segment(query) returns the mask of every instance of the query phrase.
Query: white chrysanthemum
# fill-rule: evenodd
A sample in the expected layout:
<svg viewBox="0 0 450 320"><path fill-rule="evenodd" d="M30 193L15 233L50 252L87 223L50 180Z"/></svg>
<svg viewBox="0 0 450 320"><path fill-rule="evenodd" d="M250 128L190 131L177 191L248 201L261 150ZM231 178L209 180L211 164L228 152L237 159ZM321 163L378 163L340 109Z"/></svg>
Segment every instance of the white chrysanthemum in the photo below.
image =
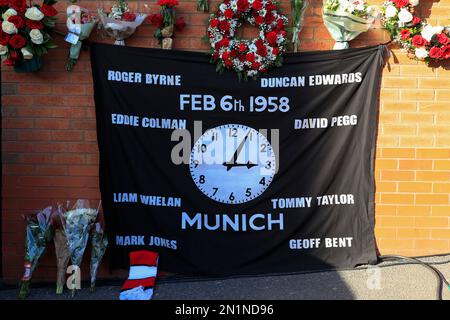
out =
<svg viewBox="0 0 450 320"><path fill-rule="evenodd" d="M428 41L431 41L431 38L436 34L438 34L442 32L444 28L444 27L441 26L433 27L429 25L426 25L422 30L421 34L423 38L424 38Z"/></svg>
<svg viewBox="0 0 450 320"><path fill-rule="evenodd" d="M225 12L227 8L227 5L223 3L219 6L219 8L221 12Z"/></svg>
<svg viewBox="0 0 450 320"><path fill-rule="evenodd" d="M400 22L404 23L408 23L408 22L412 21L413 17L413 16L407 9L403 8L402 8L398 14L398 19L399 17Z"/></svg>
<svg viewBox="0 0 450 320"><path fill-rule="evenodd" d="M386 8L385 12L385 16L388 18L393 18L397 13L397 9L392 5L388 5Z"/></svg>
<svg viewBox="0 0 450 320"><path fill-rule="evenodd" d="M423 47L419 48L417 48L415 49L415 53L416 57L420 59L424 59L424 58L428 57L428 51Z"/></svg>

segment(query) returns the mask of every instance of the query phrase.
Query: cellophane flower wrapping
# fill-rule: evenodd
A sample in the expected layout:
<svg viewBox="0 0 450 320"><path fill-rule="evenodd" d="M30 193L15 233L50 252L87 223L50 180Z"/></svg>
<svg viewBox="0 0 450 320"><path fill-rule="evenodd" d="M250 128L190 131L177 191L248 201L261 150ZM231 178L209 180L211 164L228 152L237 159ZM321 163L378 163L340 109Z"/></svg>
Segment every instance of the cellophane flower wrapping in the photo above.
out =
<svg viewBox="0 0 450 320"><path fill-rule="evenodd" d="M72 33L78 36L78 40L75 44L71 44L68 61L66 65L66 70L71 71L72 70L79 57L80 52L82 45L82 41L88 38L95 26L98 21L97 18L90 14L88 10L80 7L76 5L70 5L67 9L67 18L66 25L69 33Z"/></svg>
<svg viewBox="0 0 450 320"><path fill-rule="evenodd" d="M25 258L25 271L23 276L19 293L19 298L26 298L29 293L29 288L32 275L38 265L39 260L45 251L49 242L51 241L53 234L53 229L51 223L51 218L53 207L50 206L34 214L23 216L26 220Z"/></svg>
<svg viewBox="0 0 450 320"><path fill-rule="evenodd" d="M136 18L135 21L129 21L119 20L113 17L109 17L100 9L98 10L99 20L100 18L99 28L104 34L115 39L115 45L125 45L124 40L131 36L136 30L136 28L142 24L147 16L146 14L136 14Z"/></svg>
<svg viewBox="0 0 450 320"><path fill-rule="evenodd" d="M91 229L96 220L100 203L96 207L91 207L89 200L79 199L72 206L70 202L68 202L65 207L60 206L62 209L61 220L62 218L62 224L67 240L67 244L70 255L70 258L72 265L80 267Z"/></svg>
<svg viewBox="0 0 450 320"><path fill-rule="evenodd" d="M63 294L64 285L66 280L66 275L67 269L70 259L70 253L68 247L67 239L65 234L62 229L56 229L55 231L54 240L55 250L57 261L57 273L56 290L56 294Z"/></svg>
<svg viewBox="0 0 450 320"><path fill-rule="evenodd" d="M95 284L99 266L100 266L102 260L108 244L107 236L101 223L97 221L94 226L93 231L91 237L91 260L90 265L91 287L91 291L95 291Z"/></svg>
<svg viewBox="0 0 450 320"><path fill-rule="evenodd" d="M293 24L292 27L292 41L294 48L294 52L297 52L299 47L299 34L301 31L303 27L304 21L304 14L308 5L308 1L306 0L291 0L291 8Z"/></svg>
<svg viewBox="0 0 450 320"><path fill-rule="evenodd" d="M369 6L362 0L323 0L323 21L329 32L332 37L336 42L333 49L337 50L342 49L347 49L349 46L348 42L354 39L362 33L368 31L373 25L377 11L375 7Z"/></svg>

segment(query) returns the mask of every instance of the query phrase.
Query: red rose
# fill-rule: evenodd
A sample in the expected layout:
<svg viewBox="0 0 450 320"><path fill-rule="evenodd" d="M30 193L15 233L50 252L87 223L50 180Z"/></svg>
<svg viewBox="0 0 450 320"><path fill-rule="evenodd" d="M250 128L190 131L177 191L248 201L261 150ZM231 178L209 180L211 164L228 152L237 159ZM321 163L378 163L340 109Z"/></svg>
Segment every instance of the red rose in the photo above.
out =
<svg viewBox="0 0 450 320"><path fill-rule="evenodd" d="M17 51L15 50L11 50L10 53L10 58L14 60L18 60L19 59L19 55Z"/></svg>
<svg viewBox="0 0 450 320"><path fill-rule="evenodd" d="M274 55L278 55L279 53L279 49L277 48L273 48L272 52Z"/></svg>
<svg viewBox="0 0 450 320"><path fill-rule="evenodd" d="M267 56L267 48L264 46L260 47L257 50L257 54L263 57Z"/></svg>
<svg viewBox="0 0 450 320"><path fill-rule="evenodd" d="M444 44L442 45L447 45L449 42L450 41L447 35L443 33L439 34L437 36L439 43Z"/></svg>
<svg viewBox="0 0 450 320"><path fill-rule="evenodd" d="M19 13L24 14L26 10L27 7L26 2L25 0L10 0L10 7L14 9Z"/></svg>
<svg viewBox="0 0 450 320"><path fill-rule="evenodd" d="M46 16L51 17L55 16L58 12L53 6L45 4L43 4L40 9L42 13Z"/></svg>
<svg viewBox="0 0 450 320"><path fill-rule="evenodd" d="M230 23L228 21L224 20L219 23L219 28L220 30L226 32L224 31L229 31L230 27Z"/></svg>
<svg viewBox="0 0 450 320"><path fill-rule="evenodd" d="M238 10L244 12L248 10L249 9L249 5L248 0L238 0L237 2L237 6Z"/></svg>
<svg viewBox="0 0 450 320"><path fill-rule="evenodd" d="M11 16L8 18L8 22L10 22L14 24L17 29L20 29L22 27L24 23L23 19L19 16L17 15L13 15L15 16Z"/></svg>
<svg viewBox="0 0 450 320"><path fill-rule="evenodd" d="M272 11L277 10L277 6L271 2L269 2L266 4L266 8L268 11Z"/></svg>
<svg viewBox="0 0 450 320"><path fill-rule="evenodd" d="M414 26L420 23L421 21L421 19L419 17L415 16L414 16L411 22L413 26Z"/></svg>
<svg viewBox="0 0 450 320"><path fill-rule="evenodd" d="M409 0L395 0L395 5L396 3L397 8L402 8L409 4Z"/></svg>
<svg viewBox="0 0 450 320"><path fill-rule="evenodd" d="M412 42L415 47L421 47L425 45L426 43L426 39L425 39L421 36L420 35L416 35L412 38Z"/></svg>
<svg viewBox="0 0 450 320"><path fill-rule="evenodd" d="M226 51L222 53L222 59L224 60L228 60L229 58L230 53L227 51Z"/></svg>
<svg viewBox="0 0 450 320"><path fill-rule="evenodd" d="M227 38L223 38L221 41L217 42L215 46L216 46L216 49L219 49L221 47L228 47L229 45L229 39Z"/></svg>
<svg viewBox="0 0 450 320"><path fill-rule="evenodd" d="M445 59L449 59L450 57L450 45L445 46L447 47L442 48L443 50L443 57L441 58Z"/></svg>
<svg viewBox="0 0 450 320"><path fill-rule="evenodd" d="M0 0L0 7L4 7L8 6L9 2L8 0Z"/></svg>
<svg viewBox="0 0 450 320"><path fill-rule="evenodd" d="M231 50L230 53L230 58L235 58L239 55L238 54L237 50Z"/></svg>
<svg viewBox="0 0 450 320"><path fill-rule="evenodd" d="M275 19L275 18L272 12L270 11L268 11L265 17L265 21L267 24L271 24Z"/></svg>
<svg viewBox="0 0 450 320"><path fill-rule="evenodd" d="M227 59L228 60L224 60L226 66L228 67L232 67L233 64L231 60Z"/></svg>
<svg viewBox="0 0 450 320"><path fill-rule="evenodd" d="M130 22L134 22L136 19L136 15L134 13L130 12L126 11L128 12L125 12L122 16L122 20L125 21Z"/></svg>
<svg viewBox="0 0 450 320"><path fill-rule="evenodd" d="M254 53L247 53L246 56L246 60L250 62L254 62L255 61L255 57Z"/></svg>
<svg viewBox="0 0 450 320"><path fill-rule="evenodd" d="M10 58L8 58L4 60L4 64L8 66L14 66L15 62L15 60Z"/></svg>
<svg viewBox="0 0 450 320"><path fill-rule="evenodd" d="M258 0L257 0L253 2L252 7L253 9L258 11L262 9L262 3Z"/></svg>
<svg viewBox="0 0 450 320"><path fill-rule="evenodd" d="M175 27L178 31L182 31L186 26L186 22L185 22L183 17L180 17L179 19L178 17L175 23Z"/></svg>
<svg viewBox="0 0 450 320"><path fill-rule="evenodd" d="M238 47L239 52L241 52L241 53L246 51L248 49L246 44L244 43L240 43Z"/></svg>
<svg viewBox="0 0 450 320"><path fill-rule="evenodd" d="M154 14L150 16L150 20L152 24L158 28L160 28L162 26L163 22L163 17L162 15L158 13L159 14Z"/></svg>
<svg viewBox="0 0 450 320"><path fill-rule="evenodd" d="M436 47L432 47L429 52L429 56L434 59L438 59L442 58L443 55L445 51L440 48Z"/></svg>
<svg viewBox="0 0 450 320"><path fill-rule="evenodd" d="M224 15L227 19L231 19L233 17L234 13L232 9L227 9L226 11L225 9Z"/></svg>
<svg viewBox="0 0 450 320"><path fill-rule="evenodd" d="M9 41L9 43L13 48L18 49L19 49L25 46L27 41L26 40L23 36L19 35L13 35Z"/></svg>
<svg viewBox="0 0 450 320"><path fill-rule="evenodd" d="M252 69L257 70L260 68L261 64L258 62L253 62L252 65Z"/></svg>
<svg viewBox="0 0 450 320"><path fill-rule="evenodd" d="M264 19L263 17L258 15L255 19L255 21L256 25L260 25L260 24L264 23Z"/></svg>
<svg viewBox="0 0 450 320"><path fill-rule="evenodd" d="M402 29L400 33L401 34L401 38L402 40L406 40L409 39L411 34L409 30L407 29Z"/></svg>
<svg viewBox="0 0 450 320"><path fill-rule="evenodd" d="M40 21L35 21L27 19L25 19L25 24L28 29L37 29L42 30L44 27L42 22Z"/></svg>
<svg viewBox="0 0 450 320"><path fill-rule="evenodd" d="M277 41L277 33L273 31L269 32L266 36L267 40L268 41L270 45L275 45Z"/></svg>
<svg viewBox="0 0 450 320"><path fill-rule="evenodd" d="M160 0L156 3L161 6L173 7L179 4L178 1L179 0Z"/></svg>
<svg viewBox="0 0 450 320"><path fill-rule="evenodd" d="M0 44L6 46L8 44L10 37L8 34L0 30Z"/></svg>
<svg viewBox="0 0 450 320"><path fill-rule="evenodd" d="M219 25L219 21L218 19L215 19L211 20L210 26L213 28L217 27Z"/></svg>
<svg viewBox="0 0 450 320"><path fill-rule="evenodd" d="M280 30L284 28L284 23L282 19L278 19L277 22L277 30Z"/></svg>
<svg viewBox="0 0 450 320"><path fill-rule="evenodd" d="M240 54L238 58L240 62L244 62L246 59L246 55L241 54L241 56Z"/></svg>

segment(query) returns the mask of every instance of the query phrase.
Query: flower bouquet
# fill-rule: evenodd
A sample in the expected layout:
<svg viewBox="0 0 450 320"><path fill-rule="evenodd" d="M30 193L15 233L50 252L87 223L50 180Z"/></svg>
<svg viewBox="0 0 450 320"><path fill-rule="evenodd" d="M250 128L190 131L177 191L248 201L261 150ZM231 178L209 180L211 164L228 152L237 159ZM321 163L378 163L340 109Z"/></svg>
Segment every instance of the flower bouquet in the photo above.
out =
<svg viewBox="0 0 450 320"><path fill-rule="evenodd" d="M200 11L205 12L209 12L209 1L207 0L197 0L197 10Z"/></svg>
<svg viewBox="0 0 450 320"><path fill-rule="evenodd" d="M413 58L419 60L423 60L427 62L443 60L450 58L450 26L440 26L434 27L427 24L415 15L415 7L420 2L417 0L394 0L383 3L383 24L390 34L393 40L401 45L404 50Z"/></svg>
<svg viewBox="0 0 450 320"><path fill-rule="evenodd" d="M323 5L323 17L324 23L330 34L336 42L333 49L335 50L346 49L349 47L348 41L355 39L358 35L369 30L378 14L376 8L367 4L364 0L324 0Z"/></svg>
<svg viewBox="0 0 450 320"><path fill-rule="evenodd" d="M84 200L78 199L71 209L69 209L70 202L68 202L65 208L61 208L62 212L60 216L62 220L62 224L67 240L67 244L70 255L70 258L73 266L80 267L89 236L89 233L97 217L99 205L96 209L90 207L88 200ZM75 294L75 290L72 290L72 297Z"/></svg>
<svg viewBox="0 0 450 320"><path fill-rule="evenodd" d="M106 235L100 222L96 222L91 237L91 257L90 268L91 284L91 288L90 286L91 291L95 291L95 285L97 273L108 244L108 240Z"/></svg>
<svg viewBox="0 0 450 320"><path fill-rule="evenodd" d="M125 44L124 40L132 35L135 31L137 27L141 25L147 16L146 14L136 14L131 12L128 8L127 3L123 0L118 0L116 4L111 8L111 13L105 14L102 9L98 9L99 19L100 17L99 29L103 31L106 35L115 38L115 44L124 46Z"/></svg>
<svg viewBox="0 0 450 320"><path fill-rule="evenodd" d="M177 19L175 17L175 8L178 4L178 0L160 0L156 3L162 7L160 13L154 14L149 17L151 23L157 27L154 36L158 41L162 48L163 49L172 49L174 30L181 31L185 28L186 24L183 18L181 17Z"/></svg>
<svg viewBox="0 0 450 320"><path fill-rule="evenodd" d="M308 1L304 0L291 0L291 7L293 23L292 38L292 42L294 46L294 52L298 52L299 42L299 34L302 30L303 24L304 13L308 5Z"/></svg>
<svg viewBox="0 0 450 320"><path fill-rule="evenodd" d="M76 5L69 5L66 11L67 15L67 20L66 24L68 29L68 34L66 37L67 42L71 43L68 59L66 65L66 70L71 71L76 63L79 57L80 52L82 45L82 41L89 37L97 21L96 17L89 13L89 11Z"/></svg>
<svg viewBox="0 0 450 320"><path fill-rule="evenodd" d="M14 66L15 71L20 72L33 72L39 70L41 66L41 62L40 57L48 52L49 49L56 48L56 46L52 41L49 32L53 30L55 25L57 10L52 6L57 2L54 0L44 0L42 5L32 4L27 5L26 0L13 0L9 1L3 0L0 3L0 12L2 17L0 39L0 57L4 64L10 66Z"/></svg>
<svg viewBox="0 0 450 320"><path fill-rule="evenodd" d="M52 207L50 206L40 211L35 214L24 216L27 222L26 229L25 254L25 271L21 281L21 285L19 293L19 298L23 299L27 297L29 293L29 288L32 275L38 264L40 258L45 251L48 244L52 237L52 229L51 221Z"/></svg>

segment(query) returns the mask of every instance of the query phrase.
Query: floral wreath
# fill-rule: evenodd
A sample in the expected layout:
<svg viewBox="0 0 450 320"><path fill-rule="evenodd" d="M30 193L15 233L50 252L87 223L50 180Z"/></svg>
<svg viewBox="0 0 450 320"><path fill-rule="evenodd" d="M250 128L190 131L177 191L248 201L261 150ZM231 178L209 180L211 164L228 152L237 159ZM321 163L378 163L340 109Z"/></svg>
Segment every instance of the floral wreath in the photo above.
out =
<svg viewBox="0 0 450 320"><path fill-rule="evenodd" d="M383 3L383 23L385 27L389 32L393 40L401 45L408 53L412 57L419 60L423 60L427 62L443 60L450 58L450 26L440 26L434 27L426 23L415 15L415 7L419 5L419 0L390 0Z"/></svg>
<svg viewBox="0 0 450 320"><path fill-rule="evenodd" d="M217 64L216 70L221 73L226 69L233 70L237 72L240 79L251 77L255 78L261 73L266 72L269 68L282 65L282 54L285 52L287 44L285 27L288 23L287 17L278 12L278 6L270 0L225 0L214 14L212 14L209 21L208 34L209 41L212 48L212 62ZM259 28L259 37L251 40L239 39L235 37L236 30L241 26L244 21Z"/></svg>

